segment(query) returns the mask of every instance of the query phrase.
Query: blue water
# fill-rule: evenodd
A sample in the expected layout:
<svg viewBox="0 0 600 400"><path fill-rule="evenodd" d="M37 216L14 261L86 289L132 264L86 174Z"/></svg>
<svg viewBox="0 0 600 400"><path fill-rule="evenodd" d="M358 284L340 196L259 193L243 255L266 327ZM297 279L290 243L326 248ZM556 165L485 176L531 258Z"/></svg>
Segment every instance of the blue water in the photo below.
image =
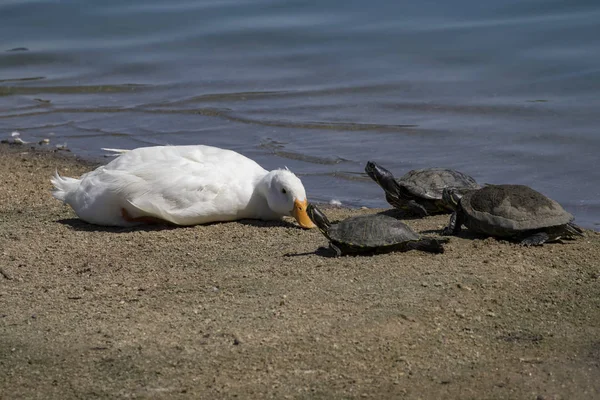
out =
<svg viewBox="0 0 600 400"><path fill-rule="evenodd" d="M74 153L91 158L103 156L102 147L127 148L160 144L208 144L234 149L260 162L266 169L287 166L301 176L312 201L338 200L349 206L386 207L381 190L362 173L365 162L373 159L399 175L411 169L432 166L452 167L471 174L482 183L520 183L529 185L562 203L583 226L598 229L600 218L600 2L589 0L557 1L536 0L458 1L323 1L317 2L241 0L185 1L0 0L0 138L18 130L23 140L51 139L50 146L66 143Z"/></svg>

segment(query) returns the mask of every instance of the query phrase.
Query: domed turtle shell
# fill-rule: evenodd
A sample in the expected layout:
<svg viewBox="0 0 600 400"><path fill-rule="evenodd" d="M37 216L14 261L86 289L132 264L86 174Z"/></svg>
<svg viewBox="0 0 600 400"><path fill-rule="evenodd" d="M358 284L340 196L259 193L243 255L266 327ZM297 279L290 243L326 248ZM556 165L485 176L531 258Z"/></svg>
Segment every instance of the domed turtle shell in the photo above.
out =
<svg viewBox="0 0 600 400"><path fill-rule="evenodd" d="M421 237L408 226L399 220L389 216L380 214L375 214L348 218L336 224L332 224L329 229L329 236L331 240L348 245L369 248L375 248L389 246L408 241L416 241Z"/></svg>
<svg viewBox="0 0 600 400"><path fill-rule="evenodd" d="M425 169L412 170L407 173L398 179L397 182L414 195L423 198L433 200L441 200L444 188L448 187L468 190L478 189L480 188L475 179L461 172L452 169L440 168L429 168Z"/></svg>
<svg viewBox="0 0 600 400"><path fill-rule="evenodd" d="M464 194L460 201L460 206L467 218L468 225L476 224L478 229L490 234L500 234L504 232L533 230L568 224L574 219L572 215L566 211L555 201L524 185L488 185L481 189Z"/></svg>

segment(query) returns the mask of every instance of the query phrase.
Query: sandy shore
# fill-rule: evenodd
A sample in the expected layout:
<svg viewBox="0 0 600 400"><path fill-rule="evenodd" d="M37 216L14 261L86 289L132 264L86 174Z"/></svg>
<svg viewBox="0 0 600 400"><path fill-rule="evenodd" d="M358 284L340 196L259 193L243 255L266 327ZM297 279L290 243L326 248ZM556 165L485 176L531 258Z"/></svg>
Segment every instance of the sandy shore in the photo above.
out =
<svg viewBox="0 0 600 400"><path fill-rule="evenodd" d="M588 230L584 239L529 249L502 241L469 237L452 238L442 255L433 255L415 251L364 257L331 258L316 249L328 243L317 230L302 231L290 220L281 224L246 221L184 228L152 227L133 229L98 228L79 221L71 210L51 197L49 179L54 170L76 177L94 166L63 155L1 144L0 153L0 398L83 398L324 398L588 399L600 397L600 234ZM446 216L407 221L416 231L437 233L447 221ZM332 219L382 210L328 209Z"/></svg>

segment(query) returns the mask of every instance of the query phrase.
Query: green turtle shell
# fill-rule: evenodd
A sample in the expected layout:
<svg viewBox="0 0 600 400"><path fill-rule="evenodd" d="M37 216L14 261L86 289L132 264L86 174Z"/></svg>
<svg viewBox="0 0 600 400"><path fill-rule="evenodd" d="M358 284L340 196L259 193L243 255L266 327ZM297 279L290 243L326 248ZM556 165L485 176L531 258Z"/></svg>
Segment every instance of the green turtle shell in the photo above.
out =
<svg viewBox="0 0 600 400"><path fill-rule="evenodd" d="M515 232L540 229L567 224L573 220L573 216L562 208L557 202L524 185L488 185L481 189L464 194L460 202L460 206L467 218L466 225L492 235L508 234Z"/></svg>
<svg viewBox="0 0 600 400"><path fill-rule="evenodd" d="M419 240L420 236L416 233L408 226L395 218L381 214L369 215L353 217L349 218L331 226L328 233L331 240L337 242L347 245L368 248L376 248L390 246L409 241Z"/></svg>
<svg viewBox="0 0 600 400"><path fill-rule="evenodd" d="M411 170L396 181L407 190L414 195L425 199L434 200L441 200L444 188L452 188L468 190L479 189L480 187L472 177L456 170L443 168L429 168L425 169Z"/></svg>

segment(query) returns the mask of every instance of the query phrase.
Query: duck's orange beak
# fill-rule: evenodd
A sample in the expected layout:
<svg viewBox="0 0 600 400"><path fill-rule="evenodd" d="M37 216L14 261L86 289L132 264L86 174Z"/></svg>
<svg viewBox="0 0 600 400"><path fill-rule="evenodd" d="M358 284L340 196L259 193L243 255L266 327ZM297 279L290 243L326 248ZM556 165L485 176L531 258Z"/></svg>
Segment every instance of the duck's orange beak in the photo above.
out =
<svg viewBox="0 0 600 400"><path fill-rule="evenodd" d="M316 227L309 217L306 210L307 210L308 200L306 199L302 201L296 200L294 202L294 207L292 211L292 214L302 228L310 229Z"/></svg>

